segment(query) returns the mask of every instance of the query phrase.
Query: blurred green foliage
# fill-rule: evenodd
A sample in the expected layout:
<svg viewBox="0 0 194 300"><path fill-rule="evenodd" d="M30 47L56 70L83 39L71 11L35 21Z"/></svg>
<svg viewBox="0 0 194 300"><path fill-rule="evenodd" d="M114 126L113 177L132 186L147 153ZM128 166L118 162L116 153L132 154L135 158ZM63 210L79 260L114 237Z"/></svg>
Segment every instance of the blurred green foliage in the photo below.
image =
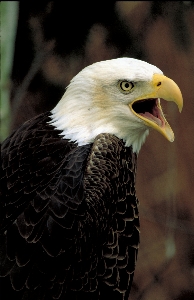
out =
<svg viewBox="0 0 194 300"><path fill-rule="evenodd" d="M0 113L1 125L0 138L1 142L8 136L10 127L10 94L11 82L10 77L12 68L14 53L14 47L17 29L18 15L19 1L1 1L0 7L1 21L1 80L1 92Z"/></svg>

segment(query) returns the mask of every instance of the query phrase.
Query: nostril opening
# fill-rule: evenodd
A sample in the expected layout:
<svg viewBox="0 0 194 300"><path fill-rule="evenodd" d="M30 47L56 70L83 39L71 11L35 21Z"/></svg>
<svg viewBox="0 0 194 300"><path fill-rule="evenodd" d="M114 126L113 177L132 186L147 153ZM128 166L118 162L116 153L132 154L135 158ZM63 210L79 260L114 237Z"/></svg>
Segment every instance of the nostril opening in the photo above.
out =
<svg viewBox="0 0 194 300"><path fill-rule="evenodd" d="M157 86L160 86L161 84L161 82L158 82Z"/></svg>

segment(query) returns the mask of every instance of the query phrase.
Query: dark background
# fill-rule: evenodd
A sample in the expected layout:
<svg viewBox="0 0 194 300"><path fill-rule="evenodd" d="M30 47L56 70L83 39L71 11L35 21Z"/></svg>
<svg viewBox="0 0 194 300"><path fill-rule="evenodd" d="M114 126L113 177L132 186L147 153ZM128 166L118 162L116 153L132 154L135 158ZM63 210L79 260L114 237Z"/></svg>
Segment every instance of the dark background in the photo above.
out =
<svg viewBox="0 0 194 300"><path fill-rule="evenodd" d="M137 192L140 203L141 241L136 270L130 300L189 300L194 299L194 160L194 62L194 6L192 1L96 1L72 1L20 1L12 70L10 80L11 126L9 132L16 128L26 120L38 114L53 108L60 99L72 77L76 75L82 68L94 62L123 56L132 57L144 60L159 67L165 75L173 79L179 86L182 92L184 100L183 113L179 114L176 106L170 103L163 103L164 110L175 134L175 140L172 144L163 138L159 133L152 131L139 154L137 178Z"/></svg>

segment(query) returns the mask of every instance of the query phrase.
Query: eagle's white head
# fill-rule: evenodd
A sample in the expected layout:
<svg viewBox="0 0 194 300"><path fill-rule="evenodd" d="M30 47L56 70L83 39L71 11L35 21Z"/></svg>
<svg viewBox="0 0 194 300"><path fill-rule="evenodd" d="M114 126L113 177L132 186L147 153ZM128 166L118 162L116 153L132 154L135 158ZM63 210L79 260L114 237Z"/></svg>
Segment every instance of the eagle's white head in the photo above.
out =
<svg viewBox="0 0 194 300"><path fill-rule="evenodd" d="M163 75L162 71L155 66L140 60L129 58L119 58L95 63L85 68L72 79L63 97L52 111L52 119L51 124L56 128L62 131L61 135L65 138L75 141L80 145L87 144L93 142L96 136L101 133L110 133L125 141L126 146L132 146L134 152L139 152L140 148L149 132L149 127L153 127L164 135L170 141L174 141L174 134L163 114L160 103L160 98L169 101L173 101L178 105L180 112L183 105L183 100L180 90L175 82Z"/></svg>

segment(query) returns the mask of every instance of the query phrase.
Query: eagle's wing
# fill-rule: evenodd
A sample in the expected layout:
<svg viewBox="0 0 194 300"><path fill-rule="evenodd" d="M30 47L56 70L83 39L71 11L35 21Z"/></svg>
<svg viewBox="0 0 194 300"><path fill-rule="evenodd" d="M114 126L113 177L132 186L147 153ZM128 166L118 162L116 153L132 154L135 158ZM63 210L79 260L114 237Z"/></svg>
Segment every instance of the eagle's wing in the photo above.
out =
<svg viewBox="0 0 194 300"><path fill-rule="evenodd" d="M106 299L108 294L111 299L123 299L128 300L130 290L133 278L135 267L139 242L139 229L138 200L135 193L136 155L130 147L125 147L123 141L112 135L108 134L101 134L96 138L88 160L84 182L87 193L86 200L89 204L89 213L97 227L98 231L97 239L100 246L96 251L98 254L98 275L102 277L102 282L106 283L106 285L101 284L100 292L102 299Z"/></svg>
<svg viewBox="0 0 194 300"><path fill-rule="evenodd" d="M83 214L83 209L80 205L83 199L83 186L82 182L84 166L89 150L91 146L81 147L77 148L75 144L63 139L59 136L60 131L56 130L47 123L50 119L48 114L44 114L27 122L14 133L2 144L1 201L1 275L4 276L10 274L11 283L14 290L20 290L26 287L36 291L34 299L43 299L42 292L38 287L42 285L42 290L48 289L51 296L60 294L60 288L65 278L66 270L68 270L71 260L69 255L73 255L73 251L71 251L71 245L75 238L74 233L77 229L73 227L75 216L81 217ZM7 299L17 299L8 295L10 287L2 294L7 295ZM65 262L61 260L60 252L67 251L62 257ZM22 299L22 292L17 294L19 299ZM53 284L57 280L61 285ZM57 270L59 278L55 279ZM2 283L2 288L6 286Z"/></svg>
<svg viewBox="0 0 194 300"><path fill-rule="evenodd" d="M13 290L10 289L8 279L2 285L6 299L50 299L61 299L65 294L65 299L79 299L79 295L88 299L101 299L111 293L118 299L119 293L112 290L117 289L123 292L127 299L130 282L130 275L134 270L139 236L138 231L137 203L134 187L134 175L135 161L131 155L131 148L126 149L120 140L109 135L100 135L96 140L91 151L91 145L77 147L76 144L60 138L58 131L48 124L49 114L44 114L26 123L2 144L2 176L1 187L2 191L1 208L1 277L9 274ZM20 291L13 295L12 291ZM89 292L93 292L91 297Z"/></svg>

